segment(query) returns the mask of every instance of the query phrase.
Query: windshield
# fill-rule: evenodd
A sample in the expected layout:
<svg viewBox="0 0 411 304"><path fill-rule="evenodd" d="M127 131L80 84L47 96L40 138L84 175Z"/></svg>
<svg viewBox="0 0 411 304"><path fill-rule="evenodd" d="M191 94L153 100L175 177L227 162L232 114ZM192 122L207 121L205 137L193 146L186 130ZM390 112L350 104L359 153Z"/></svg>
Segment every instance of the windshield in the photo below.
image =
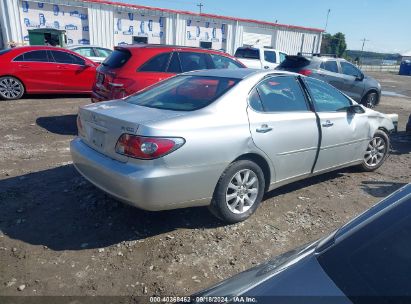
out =
<svg viewBox="0 0 411 304"><path fill-rule="evenodd" d="M131 53L127 50L121 49L116 49L104 60L102 64L107 67L114 68L119 68L123 66L130 58L131 57Z"/></svg>
<svg viewBox="0 0 411 304"><path fill-rule="evenodd" d="M160 83L125 99L124 101L137 105L154 108L178 111L193 111L204 107L210 104L233 87L239 80L235 79L220 77L190 76L177 76Z"/></svg>

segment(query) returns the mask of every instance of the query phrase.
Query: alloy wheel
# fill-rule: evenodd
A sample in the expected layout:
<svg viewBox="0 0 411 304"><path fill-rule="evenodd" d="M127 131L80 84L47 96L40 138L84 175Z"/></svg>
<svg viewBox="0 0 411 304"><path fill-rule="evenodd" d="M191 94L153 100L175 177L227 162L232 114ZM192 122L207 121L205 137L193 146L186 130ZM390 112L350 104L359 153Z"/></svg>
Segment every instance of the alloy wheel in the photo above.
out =
<svg viewBox="0 0 411 304"><path fill-rule="evenodd" d="M249 169L244 169L235 173L228 185L226 193L226 203L230 211L236 214L241 214L247 212L253 205L256 201L259 191L259 183L257 175L253 171Z"/></svg>
<svg viewBox="0 0 411 304"><path fill-rule="evenodd" d="M375 167L379 165L384 158L387 152L388 147L386 143L383 138L379 137L374 137L370 142L365 153L364 158L365 163L370 167Z"/></svg>
<svg viewBox="0 0 411 304"><path fill-rule="evenodd" d="M370 108L374 108L376 106L377 100L377 94L375 93L371 93L367 95L366 100L366 107Z"/></svg>
<svg viewBox="0 0 411 304"><path fill-rule="evenodd" d="M21 83L15 79L10 77L5 77L0 80L0 95L5 99L15 99L21 97L21 96L24 91L24 89Z"/></svg>

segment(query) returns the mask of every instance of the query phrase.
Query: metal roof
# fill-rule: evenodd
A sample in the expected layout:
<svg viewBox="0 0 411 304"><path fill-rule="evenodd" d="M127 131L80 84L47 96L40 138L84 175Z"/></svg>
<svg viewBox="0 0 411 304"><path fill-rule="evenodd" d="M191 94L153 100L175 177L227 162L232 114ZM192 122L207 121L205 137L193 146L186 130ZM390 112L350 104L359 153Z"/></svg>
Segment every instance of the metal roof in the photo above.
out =
<svg viewBox="0 0 411 304"><path fill-rule="evenodd" d="M168 9L146 6L126 3L118 2L107 0L79 0L83 2L94 3L109 5L125 7L136 9L141 9L152 10L171 13L180 14L192 15L193 16L211 18L222 19L234 21L253 23L258 24L272 26L280 27L290 29L302 30L318 32L324 32L324 30L322 29L306 27L290 25L269 22L251 19L231 17L219 15L202 13L200 14L188 11Z"/></svg>

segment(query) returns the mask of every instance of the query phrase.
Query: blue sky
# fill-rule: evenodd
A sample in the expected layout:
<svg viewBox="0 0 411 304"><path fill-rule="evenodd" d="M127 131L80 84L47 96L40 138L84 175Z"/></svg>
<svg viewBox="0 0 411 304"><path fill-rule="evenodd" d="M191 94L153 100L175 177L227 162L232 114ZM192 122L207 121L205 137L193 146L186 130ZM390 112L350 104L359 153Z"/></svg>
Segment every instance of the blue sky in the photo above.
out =
<svg viewBox="0 0 411 304"><path fill-rule="evenodd" d="M116 0L130 3L158 7L199 12L196 4L203 2L203 12L237 17L255 19L273 22L277 19L279 23L319 28L324 28L326 20L327 10L331 9L327 30L329 33L344 32L349 49L361 49L362 44L361 39L366 38L365 50L369 51L392 52L403 52L411 49L411 0L396 0L392 1L382 0L346 0L342 1L334 0L283 0L279 1L259 0L244 1L228 0L199 0L195 1L185 0Z"/></svg>

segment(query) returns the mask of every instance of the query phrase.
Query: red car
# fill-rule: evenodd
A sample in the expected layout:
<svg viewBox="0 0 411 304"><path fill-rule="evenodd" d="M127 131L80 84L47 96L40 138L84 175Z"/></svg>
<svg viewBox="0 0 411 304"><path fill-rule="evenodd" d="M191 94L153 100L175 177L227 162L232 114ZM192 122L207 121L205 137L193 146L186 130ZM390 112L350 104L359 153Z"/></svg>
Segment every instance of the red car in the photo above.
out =
<svg viewBox="0 0 411 304"><path fill-rule="evenodd" d="M56 47L36 46L29 46L3 50L0 53L0 98L11 100L21 98L24 93L33 94L38 94L73 93L77 94L90 93L94 82L97 64L86 58L72 51L65 49Z"/></svg>
<svg viewBox="0 0 411 304"><path fill-rule="evenodd" d="M206 49L175 46L153 45L128 45L124 46L115 47L114 51L97 69L96 81L93 87L92 98L93 102L123 98L158 82L173 76L179 73L195 70L222 68L246 68L241 62L227 54L222 52Z"/></svg>

